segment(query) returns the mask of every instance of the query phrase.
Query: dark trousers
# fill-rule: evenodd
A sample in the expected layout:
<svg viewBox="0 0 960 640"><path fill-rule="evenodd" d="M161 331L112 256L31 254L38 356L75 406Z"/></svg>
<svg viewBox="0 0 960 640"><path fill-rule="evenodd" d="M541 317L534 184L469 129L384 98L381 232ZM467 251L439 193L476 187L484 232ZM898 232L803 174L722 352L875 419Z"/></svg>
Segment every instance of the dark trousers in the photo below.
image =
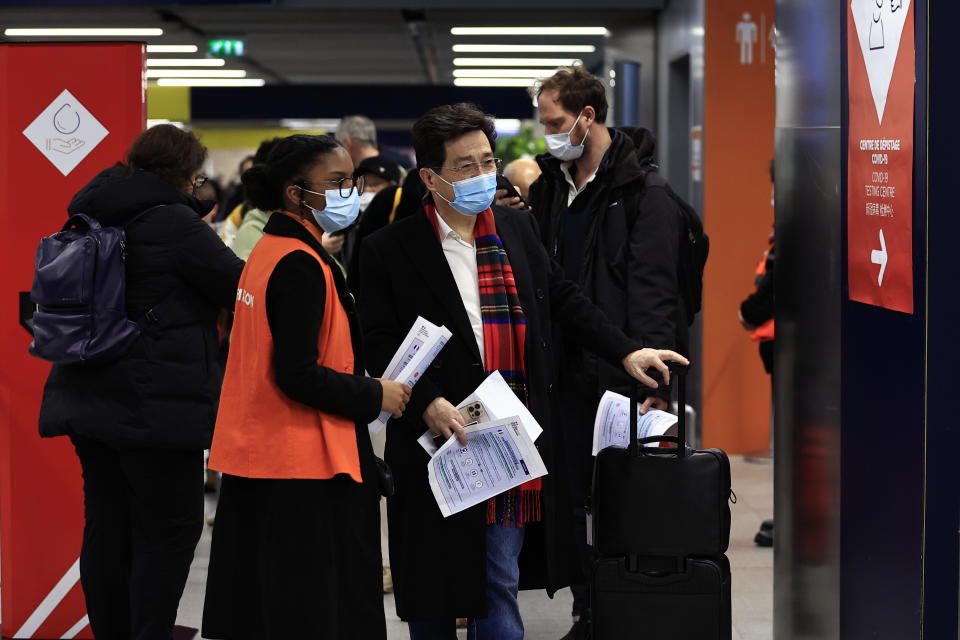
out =
<svg viewBox="0 0 960 640"><path fill-rule="evenodd" d="M84 484L85 522L80 560L81 581L92 631L97 640L171 640L179 603L203 524L203 451L131 450L119 451L94 439L70 436L81 462Z"/></svg>
<svg viewBox="0 0 960 640"><path fill-rule="evenodd" d="M595 388L595 383L587 384L569 374L560 378L560 399L561 409L559 413L568 476L570 485L568 489L573 510L574 534L583 581L570 585L573 598L572 616L589 618L589 585L594 557L593 549L587 542L585 504L591 492L593 467L592 444L593 427L598 404L593 395L585 390Z"/></svg>

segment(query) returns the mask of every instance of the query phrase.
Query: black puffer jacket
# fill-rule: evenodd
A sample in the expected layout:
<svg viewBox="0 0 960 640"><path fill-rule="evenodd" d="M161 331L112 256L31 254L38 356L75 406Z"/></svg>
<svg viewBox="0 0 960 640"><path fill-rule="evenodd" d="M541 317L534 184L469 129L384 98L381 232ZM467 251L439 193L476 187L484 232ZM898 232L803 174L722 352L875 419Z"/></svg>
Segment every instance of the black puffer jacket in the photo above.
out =
<svg viewBox="0 0 960 640"><path fill-rule="evenodd" d="M217 315L219 308L232 308L243 264L200 218L211 207L171 186L149 171L132 173L118 165L100 173L74 197L68 208L70 214L85 213L107 225L123 225L145 210L156 207L126 227L128 253L126 283L128 318L139 319L151 308L157 316L121 360L103 365L54 365L45 385L40 416L40 434L47 437L74 434L95 438L115 446L127 448L154 447L177 449L201 449L209 447L217 408L221 375L217 362Z"/></svg>
<svg viewBox="0 0 960 640"><path fill-rule="evenodd" d="M610 131L612 140L604 166L597 174L591 188L599 189L584 238L583 257L578 281L585 295L604 311L610 321L639 343L649 347L671 349L686 355L689 344L686 313L679 296L678 268L681 226L679 209L663 187L645 186L646 173L654 169L655 138L647 129L626 127ZM561 170L561 162L547 153L536 158L543 172L531 187L529 200L540 228L542 240L552 257L559 259L563 256L564 225L568 194L568 184ZM596 395L596 402L607 388L628 394L635 384L622 368L578 348L566 348L563 355L562 369L577 378L576 388L589 387ZM667 399L670 391L662 386L659 395Z"/></svg>

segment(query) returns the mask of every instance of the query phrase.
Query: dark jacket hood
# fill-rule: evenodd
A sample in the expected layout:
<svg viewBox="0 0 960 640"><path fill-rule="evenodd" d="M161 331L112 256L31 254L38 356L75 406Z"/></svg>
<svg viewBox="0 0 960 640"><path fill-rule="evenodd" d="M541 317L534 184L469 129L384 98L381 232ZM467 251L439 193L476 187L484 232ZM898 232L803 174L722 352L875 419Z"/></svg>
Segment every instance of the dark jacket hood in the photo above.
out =
<svg viewBox="0 0 960 640"><path fill-rule="evenodd" d="M655 136L650 130L640 127L618 127L616 130L622 133L633 142L635 155L640 164L644 166L654 163L656 144Z"/></svg>
<svg viewBox="0 0 960 640"><path fill-rule="evenodd" d="M654 162L656 146L655 136L650 130L640 127L620 127L609 129L612 139L608 154L606 165L610 186L619 187L641 178L650 165L656 166ZM561 161L547 153L536 156L536 160L544 173L549 173L561 181L564 180L560 167Z"/></svg>
<svg viewBox="0 0 960 640"><path fill-rule="evenodd" d="M68 206L68 213L72 215L84 213L98 220L101 224L114 225L122 223L145 210L160 205L170 205L179 204L187 206L199 215L204 215L212 209L214 203L201 201L187 193L177 190L154 173L146 171L131 172L129 168L119 164L102 171L75 195Z"/></svg>

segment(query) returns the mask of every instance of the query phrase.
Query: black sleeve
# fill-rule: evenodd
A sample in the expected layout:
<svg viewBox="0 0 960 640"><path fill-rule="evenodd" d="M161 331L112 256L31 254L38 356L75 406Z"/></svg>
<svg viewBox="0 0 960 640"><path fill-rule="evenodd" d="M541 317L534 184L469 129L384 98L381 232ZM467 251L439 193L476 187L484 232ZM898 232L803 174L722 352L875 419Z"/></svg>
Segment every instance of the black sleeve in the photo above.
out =
<svg viewBox="0 0 960 640"><path fill-rule="evenodd" d="M233 309L236 298L237 286L244 264L221 240L213 230L194 212L185 207L177 206L163 212L171 217L164 226L170 237L168 246L172 247L174 269L178 276L201 293L204 298L223 308Z"/></svg>
<svg viewBox="0 0 960 640"><path fill-rule="evenodd" d="M620 365L623 358L633 351L642 348L641 344L630 338L608 320L604 313L585 296L577 284L565 278L563 267L550 257L540 240L536 222L532 215L527 215L534 234L534 251L539 254L539 259L547 265L548 283L552 315L566 333L586 348L615 364Z"/></svg>
<svg viewBox="0 0 960 640"><path fill-rule="evenodd" d="M359 313L364 335L364 348L367 360L368 371L375 376L381 376L411 327L403 326L397 314L398 304L396 293L387 275L389 271L372 237L361 245L360 273L363 285L359 307ZM419 379L414 387L404 414L408 419L421 420L424 412L431 402L444 394L426 375Z"/></svg>
<svg viewBox="0 0 960 640"><path fill-rule="evenodd" d="M305 252L296 251L280 260L269 279L266 292L266 311L274 347L274 364L277 386L291 399L330 414L338 415L362 423L370 422L379 414L382 402L382 387L377 381L366 377L343 373L318 365L319 353L318 346L319 334L324 315L326 291L323 269L316 259Z"/></svg>
<svg viewBox="0 0 960 640"><path fill-rule="evenodd" d="M678 350L677 333L678 304L681 305L677 267L679 262L680 214L675 203L664 188L654 186L647 189L638 204L638 212L630 232L628 257L627 316L627 333L639 342L652 348ZM670 389L662 384L657 390L651 392L666 400L670 399ZM650 376L662 383L660 371L650 371Z"/></svg>
<svg viewBox="0 0 960 640"><path fill-rule="evenodd" d="M529 187L526 201L530 208L530 212L534 217L539 226L538 230L538 235L546 231L545 223L543 216L546 212L546 208L543 204L544 196L543 192L547 181L541 175ZM546 238L543 238L546 246Z"/></svg>
<svg viewBox="0 0 960 640"><path fill-rule="evenodd" d="M680 216L675 204L664 188L650 187L638 204L639 212L630 232L628 260L627 334L649 347L676 350L677 316L680 297L677 267L679 262Z"/></svg>
<svg viewBox="0 0 960 640"><path fill-rule="evenodd" d="M774 291L774 269L772 253L767 256L766 273L758 277L757 290L741 303L740 311L744 319L751 325L760 326L774 317L775 302Z"/></svg>

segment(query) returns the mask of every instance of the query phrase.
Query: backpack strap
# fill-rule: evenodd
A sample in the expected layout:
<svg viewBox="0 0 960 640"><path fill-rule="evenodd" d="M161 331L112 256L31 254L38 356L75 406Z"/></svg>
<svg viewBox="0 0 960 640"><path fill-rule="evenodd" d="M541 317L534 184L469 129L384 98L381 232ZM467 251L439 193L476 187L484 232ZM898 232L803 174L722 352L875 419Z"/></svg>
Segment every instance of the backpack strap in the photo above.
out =
<svg viewBox="0 0 960 640"><path fill-rule="evenodd" d="M93 230L101 229L103 225L96 219L83 213L78 213L70 216L62 228L62 232L74 229ZM121 225L109 225L119 227L124 229L147 213L167 205L161 204L146 209L140 212Z"/></svg>
<svg viewBox="0 0 960 640"><path fill-rule="evenodd" d="M141 331L145 331L146 329L155 325L167 318L169 310L171 311L177 298L174 291L170 291L159 302L148 309L137 319L133 321L140 327Z"/></svg>
<svg viewBox="0 0 960 640"><path fill-rule="evenodd" d="M62 231L67 231L75 229L96 230L101 228L101 224L96 219L81 213L79 214L75 214L70 216L62 228Z"/></svg>
<svg viewBox="0 0 960 640"><path fill-rule="evenodd" d="M648 163L641 168L641 177L643 184L642 188L631 193L629 206L626 207L627 211L627 233L630 233L639 215L639 204L648 188L652 186L663 186L664 182L658 172L658 165L652 163Z"/></svg>

